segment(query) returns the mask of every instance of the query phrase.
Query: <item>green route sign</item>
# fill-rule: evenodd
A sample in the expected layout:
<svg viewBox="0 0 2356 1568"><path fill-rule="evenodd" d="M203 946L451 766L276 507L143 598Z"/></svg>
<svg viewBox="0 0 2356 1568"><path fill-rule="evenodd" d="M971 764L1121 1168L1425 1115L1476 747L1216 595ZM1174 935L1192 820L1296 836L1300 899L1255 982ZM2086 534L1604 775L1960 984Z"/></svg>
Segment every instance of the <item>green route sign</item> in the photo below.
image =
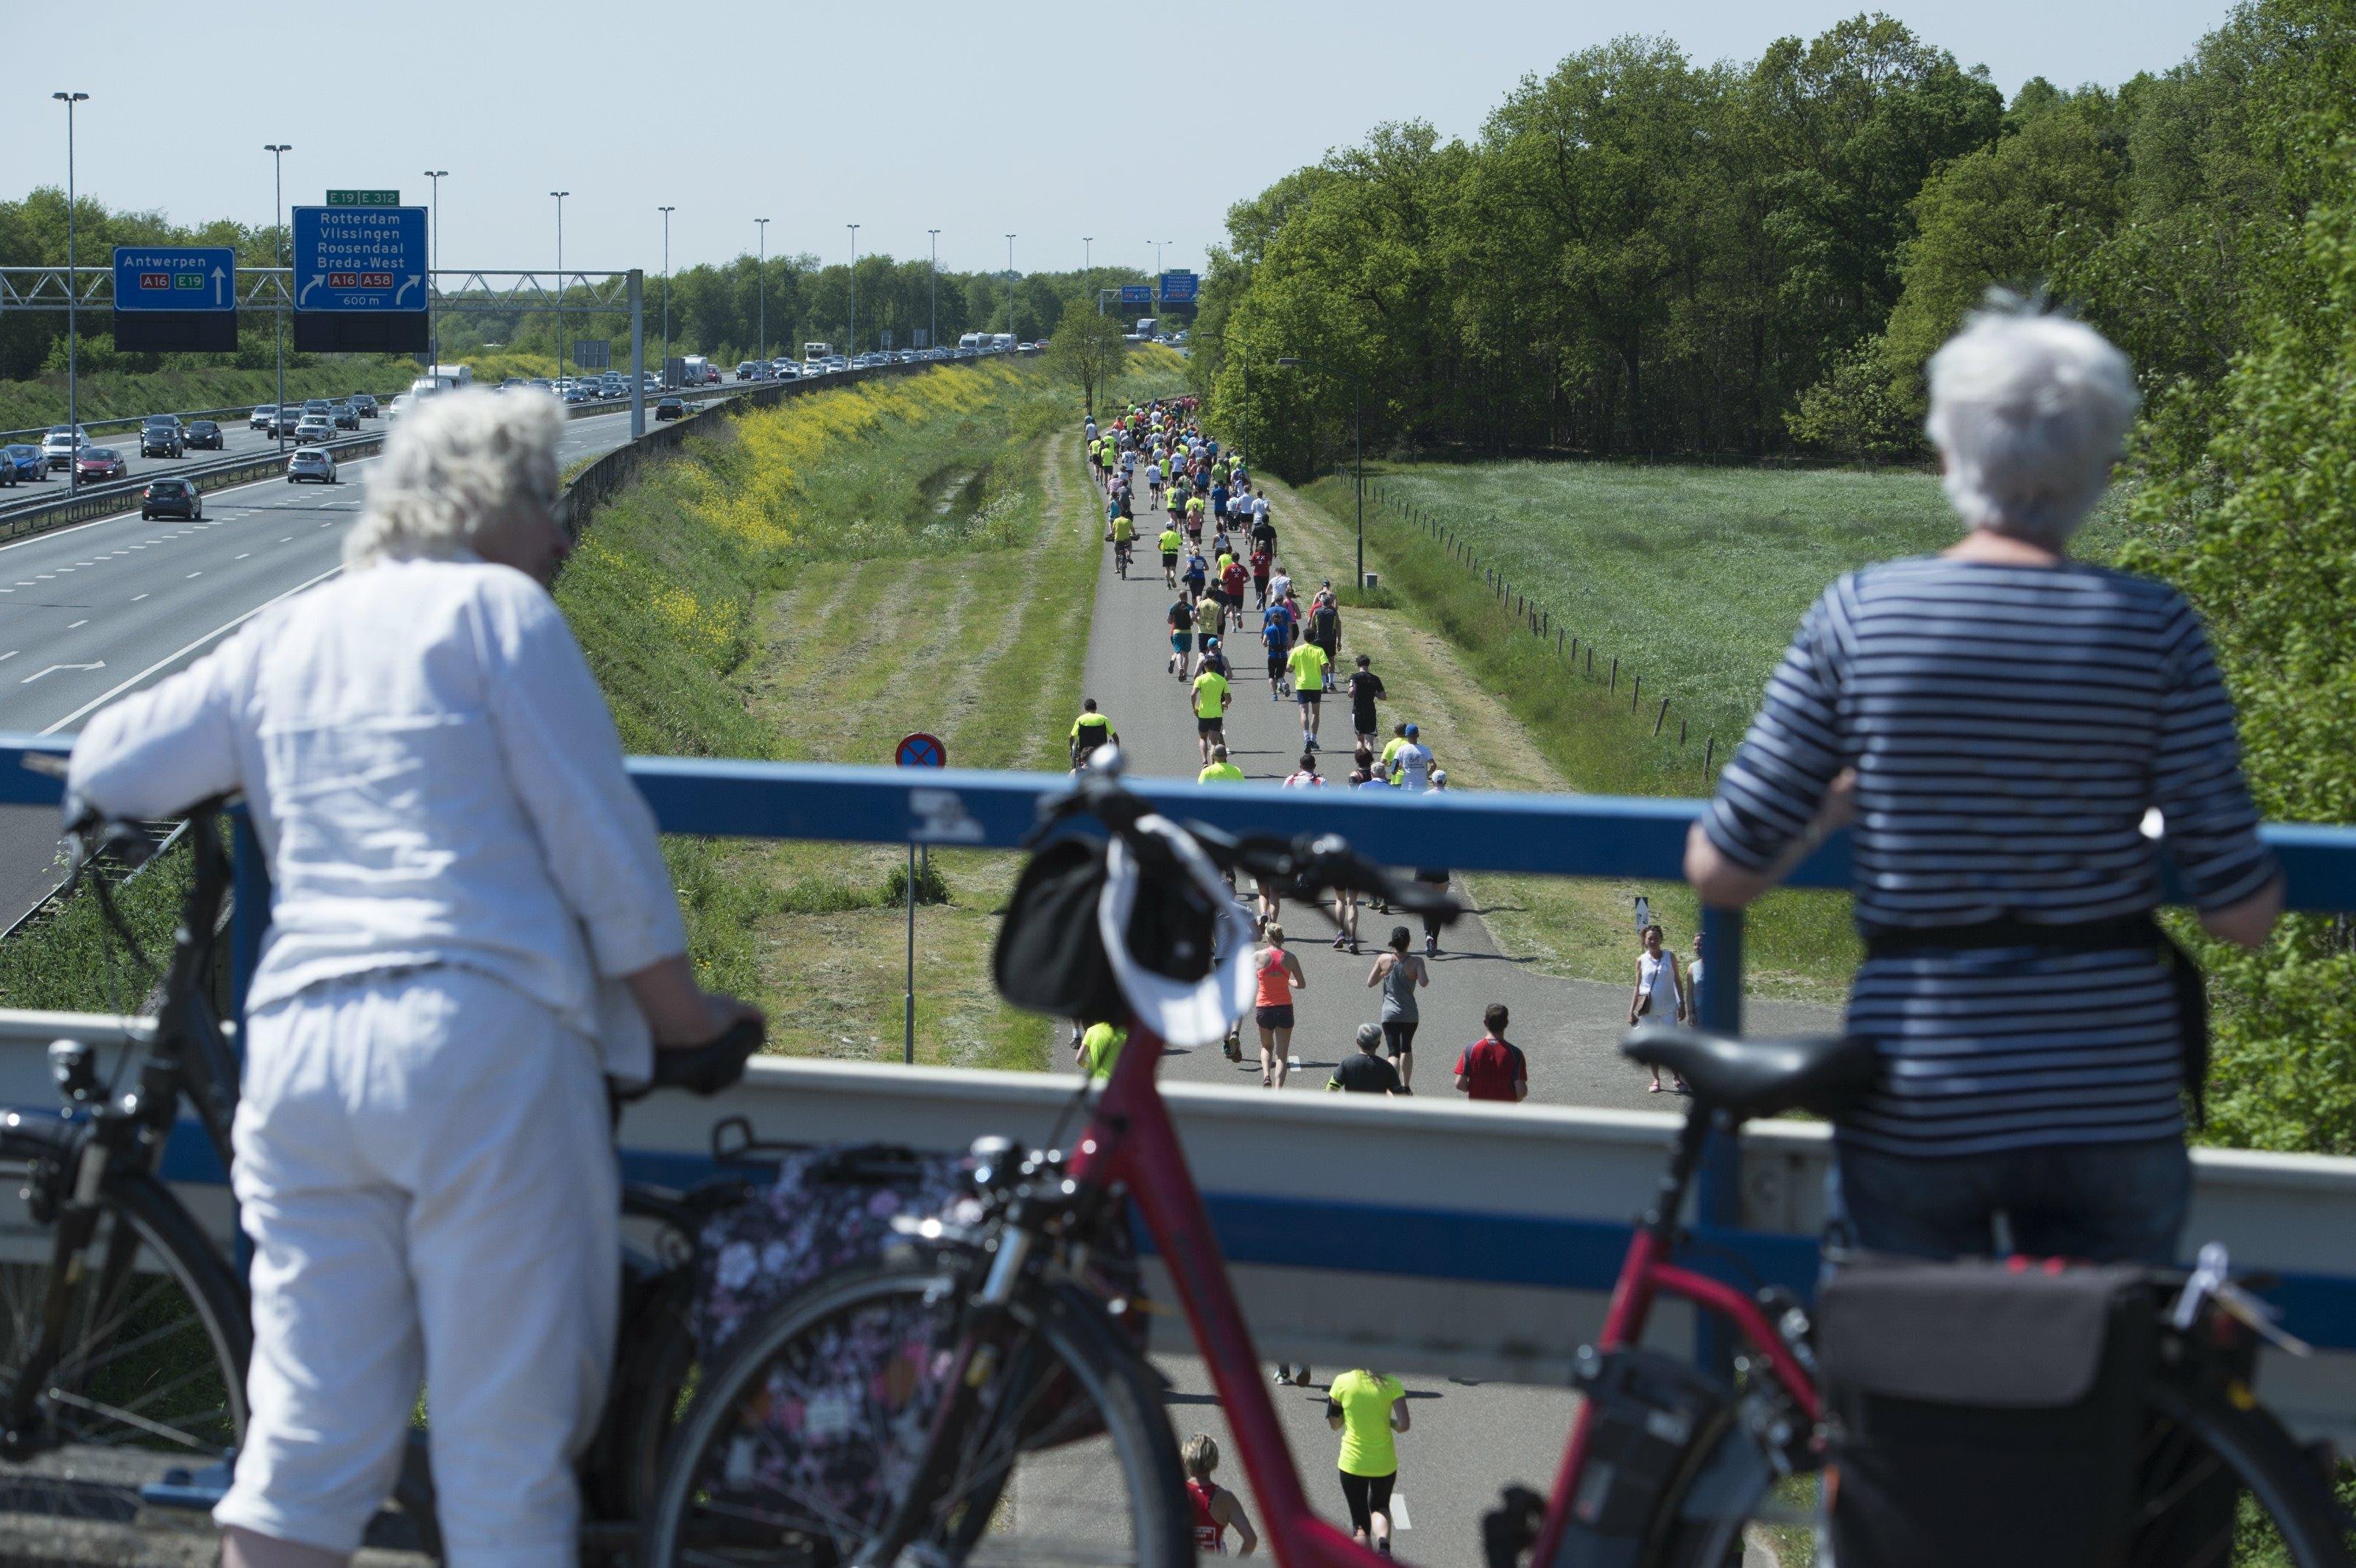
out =
<svg viewBox="0 0 2356 1568"><path fill-rule="evenodd" d="M326 205L332 207L397 207L401 205L400 192L396 189L331 189L326 191Z"/></svg>

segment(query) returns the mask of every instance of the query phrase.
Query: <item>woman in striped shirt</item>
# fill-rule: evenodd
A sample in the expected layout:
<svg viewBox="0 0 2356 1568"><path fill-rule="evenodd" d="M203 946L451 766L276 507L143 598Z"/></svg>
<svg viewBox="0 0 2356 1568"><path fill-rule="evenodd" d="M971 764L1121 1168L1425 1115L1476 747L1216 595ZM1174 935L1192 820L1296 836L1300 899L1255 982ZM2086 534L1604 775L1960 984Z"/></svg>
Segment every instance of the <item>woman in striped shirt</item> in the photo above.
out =
<svg viewBox="0 0 2356 1568"><path fill-rule="evenodd" d="M2155 810L2185 891L2211 934L2254 947L2279 913L2281 882L2241 774L2233 712L2199 619L2171 587L2069 560L2068 539L2099 498L2136 400L2126 357L2083 325L1999 305L1978 315L1932 360L1929 428L1967 537L1938 556L1888 562L1843 575L1804 617L1687 851L1687 872L1707 904L1739 908L1759 896L1831 830L1854 819L1854 912L1868 951L1851 990L1849 1028L1877 1040L1884 1068L1876 1093L1837 1128L1839 1200L1857 1241L1868 1248L1939 1257L2009 1249L2049 1255L2170 1261L2190 1193L2179 1095L2204 1048L2196 984L2150 917L2160 898L2159 844L2146 827Z"/></svg>

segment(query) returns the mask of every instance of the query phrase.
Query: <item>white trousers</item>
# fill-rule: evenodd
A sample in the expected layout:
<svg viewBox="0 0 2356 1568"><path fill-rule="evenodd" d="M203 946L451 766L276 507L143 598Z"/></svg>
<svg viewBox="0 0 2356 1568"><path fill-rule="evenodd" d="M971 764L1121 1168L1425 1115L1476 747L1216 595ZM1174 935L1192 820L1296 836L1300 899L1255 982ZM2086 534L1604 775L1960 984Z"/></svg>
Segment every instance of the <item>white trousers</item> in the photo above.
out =
<svg viewBox="0 0 2356 1568"><path fill-rule="evenodd" d="M572 1463L594 1433L611 1364L618 1298L618 1185L596 1049L539 1004L487 977L436 967L315 987L249 1019L242 1095L234 1127L234 1188L255 1253L251 1274L255 1341L249 1382L250 1430L216 1520L284 1540L349 1552L390 1490L425 1384L437 1510L451 1568L574 1568L581 1511Z"/></svg>

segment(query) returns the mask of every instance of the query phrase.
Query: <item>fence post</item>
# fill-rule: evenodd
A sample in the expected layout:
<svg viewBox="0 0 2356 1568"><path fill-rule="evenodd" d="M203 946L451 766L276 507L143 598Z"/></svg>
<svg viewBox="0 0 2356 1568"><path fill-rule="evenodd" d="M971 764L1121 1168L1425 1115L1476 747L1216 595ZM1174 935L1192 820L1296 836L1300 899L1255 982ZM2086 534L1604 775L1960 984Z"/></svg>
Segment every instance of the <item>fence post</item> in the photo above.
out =
<svg viewBox="0 0 2356 1568"><path fill-rule="evenodd" d="M1655 737L1660 735L1665 723L1669 699L1665 698L1661 702L1653 732ZM1704 976L1707 977L1707 969Z"/></svg>
<svg viewBox="0 0 2356 1568"><path fill-rule="evenodd" d="M1679 743L1680 749L1687 741L1687 722L1681 718L1680 726Z"/></svg>
<svg viewBox="0 0 2356 1568"><path fill-rule="evenodd" d="M1619 660L1616 655L1612 661L1610 681L1608 690L1612 693L1616 694L1616 678Z"/></svg>
<svg viewBox="0 0 2356 1568"><path fill-rule="evenodd" d="M1564 633L1559 629L1556 629L1555 635L1557 638L1558 657L1562 656L1564 651Z"/></svg>
<svg viewBox="0 0 2356 1568"><path fill-rule="evenodd" d="M1590 679L1594 672L1594 652L1591 643L1588 645L1586 652L1586 673Z"/></svg>
<svg viewBox="0 0 2356 1568"><path fill-rule="evenodd" d="M1632 688L1632 701L1631 709L1632 715L1636 713L1641 695L1641 677L1635 677L1633 681Z"/></svg>
<svg viewBox="0 0 2356 1568"><path fill-rule="evenodd" d="M1714 736L1708 738L1706 746L1705 769L1706 773L1712 768L1714 758ZM1706 981L1709 972L1706 966L1705 976Z"/></svg>

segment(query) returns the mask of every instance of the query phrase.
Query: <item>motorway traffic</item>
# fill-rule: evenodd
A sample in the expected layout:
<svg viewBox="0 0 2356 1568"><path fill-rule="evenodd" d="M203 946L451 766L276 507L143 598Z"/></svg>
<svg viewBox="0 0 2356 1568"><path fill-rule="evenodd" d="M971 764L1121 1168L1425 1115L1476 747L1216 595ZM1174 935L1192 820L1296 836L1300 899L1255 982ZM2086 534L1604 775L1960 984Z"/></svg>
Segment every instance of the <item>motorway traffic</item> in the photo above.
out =
<svg viewBox="0 0 2356 1568"><path fill-rule="evenodd" d="M343 461L340 485L296 485L277 477L206 493L201 521L143 520L135 511L0 545L0 731L50 732L73 730L103 702L183 666L266 604L337 571L344 534L357 516L370 458ZM0 925L15 919L55 885L58 826L54 811L15 807L0 812ZM560 443L560 461L567 466L620 446L629 440L629 412L621 411L574 419ZM250 455L273 444L255 433L241 444ZM59 496L62 484L30 488Z"/></svg>

